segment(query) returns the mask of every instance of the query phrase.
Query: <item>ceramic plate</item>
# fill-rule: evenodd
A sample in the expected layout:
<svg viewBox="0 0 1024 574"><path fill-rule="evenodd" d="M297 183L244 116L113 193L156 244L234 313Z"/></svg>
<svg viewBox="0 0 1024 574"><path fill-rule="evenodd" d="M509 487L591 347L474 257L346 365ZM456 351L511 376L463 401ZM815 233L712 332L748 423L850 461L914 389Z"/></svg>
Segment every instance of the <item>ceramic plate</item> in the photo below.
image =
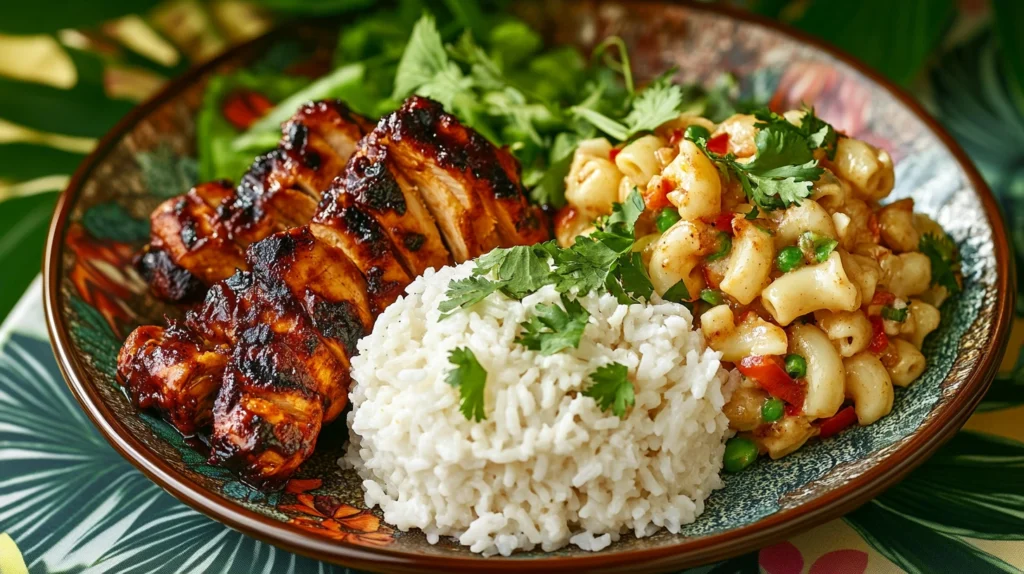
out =
<svg viewBox="0 0 1024 574"><path fill-rule="evenodd" d="M700 564L752 550L839 515L874 496L925 459L964 423L990 382L1007 338L1013 291L1008 249L995 201L960 149L911 99L850 60L806 38L761 21L720 9L677 4L568 1L526 5L525 12L554 43L575 44L587 51L596 40L615 33L627 40L638 75L648 77L678 65L680 80L712 82L725 70L736 74L746 95L767 97L784 109L808 102L840 130L888 150L896 161L896 197L914 197L917 208L939 221L959 244L964 259L965 291L944 308L942 326L925 344L929 367L918 383L897 393L893 413L872 426L850 430L827 442L817 442L780 461L761 461L742 473L726 476L726 486L708 499L705 513L678 536L663 532L642 540L628 536L596 555L570 548L551 554L532 552L482 559L450 541L430 546L420 532L399 532L384 524L375 510L365 508L358 478L336 466L345 438L344 424L325 430L315 455L281 491L267 494L247 487L225 470L208 465L201 446L186 441L159 419L133 410L114 379L116 353L124 337L138 324L157 323L179 311L153 300L131 267L132 256L148 237L147 214L163 199L181 193L195 179L197 113L207 81L216 74L250 65L284 41L314 54L332 51L334 36L325 28L297 27L257 40L189 73L125 118L103 141L82 166L61 199L50 232L45 269L47 319L59 363L81 405L115 448L174 496L230 526L293 551L350 566L379 569L474 571L484 567L507 571L528 568L634 570L640 566L662 569Z"/></svg>

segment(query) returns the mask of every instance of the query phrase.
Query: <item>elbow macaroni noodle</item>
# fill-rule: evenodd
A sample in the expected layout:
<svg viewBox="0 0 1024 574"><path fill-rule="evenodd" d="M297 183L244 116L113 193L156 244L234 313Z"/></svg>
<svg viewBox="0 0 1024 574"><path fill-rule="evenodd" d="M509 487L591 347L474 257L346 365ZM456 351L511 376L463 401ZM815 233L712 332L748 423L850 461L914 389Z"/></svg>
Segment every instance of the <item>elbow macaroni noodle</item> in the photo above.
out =
<svg viewBox="0 0 1024 574"><path fill-rule="evenodd" d="M735 180L730 181L695 143L678 135L689 126L700 126L727 142L727 152L743 163L757 154L755 117L737 114L718 125L689 113L615 150L606 139L586 140L577 148L566 182L566 197L574 213L587 218L575 226L584 230L594 218L611 212L613 201L623 201L634 188L641 190L649 208L638 223L644 234L635 244L659 296L682 281L693 300L706 288L715 291L715 305L694 308L709 346L723 355L721 360L737 364L751 356L776 356L778 366L790 354L804 359L792 382L801 388L801 404L790 404L781 418L762 421L761 406L776 392L771 385L762 386L757 374L748 374L724 409L734 429L753 439L762 452L776 459L795 450L819 433L821 422L850 407L859 425L871 424L891 411L895 386L908 387L928 366L922 350L926 336L937 328L942 318L938 307L949 293L932 285L931 259L919 247L924 234L944 234L935 221L915 212L912 198L880 205L894 187L893 159L886 151L854 138L839 136L833 160L819 164L824 169L808 197L781 209L752 212L752 204ZM654 229L652 212L666 205L677 211L681 219L662 233ZM833 240L824 253L810 252L802 241L807 236L819 244ZM785 120L800 126L804 111L786 112ZM781 254L791 259L796 246L804 259L781 266ZM649 196L663 199L653 208Z"/></svg>

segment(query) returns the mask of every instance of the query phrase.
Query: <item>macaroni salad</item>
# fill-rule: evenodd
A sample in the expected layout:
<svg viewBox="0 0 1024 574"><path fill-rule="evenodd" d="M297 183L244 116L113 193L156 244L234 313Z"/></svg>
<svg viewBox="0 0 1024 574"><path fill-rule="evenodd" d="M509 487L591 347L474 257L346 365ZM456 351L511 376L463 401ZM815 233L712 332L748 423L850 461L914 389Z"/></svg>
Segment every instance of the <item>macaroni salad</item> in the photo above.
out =
<svg viewBox="0 0 1024 574"><path fill-rule="evenodd" d="M869 425L890 412L896 386L907 387L923 372L927 363L921 349L925 337L939 326L941 302L961 288L955 246L935 222L915 212L912 198L881 204L894 187L893 160L886 151L836 132L809 108L780 115L766 110L733 116L717 125L704 118L686 114L618 147L603 137L582 142L576 150L566 182L567 206L556 216L556 233L561 246L571 245L578 235L586 235L635 189L642 195L646 209L638 223L635 251L639 251L658 295L690 301L708 343L745 376L725 410L738 436L730 441L726 469L741 470L761 453L776 459L796 450L814 436L825 438L853 424Z"/></svg>

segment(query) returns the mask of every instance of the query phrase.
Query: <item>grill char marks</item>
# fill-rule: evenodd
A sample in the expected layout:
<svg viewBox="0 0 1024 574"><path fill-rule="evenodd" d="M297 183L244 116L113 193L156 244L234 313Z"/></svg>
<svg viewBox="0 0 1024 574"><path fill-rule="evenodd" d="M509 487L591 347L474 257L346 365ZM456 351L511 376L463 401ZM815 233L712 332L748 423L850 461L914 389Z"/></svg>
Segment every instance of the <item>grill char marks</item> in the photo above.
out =
<svg viewBox="0 0 1024 574"><path fill-rule="evenodd" d="M208 284L224 279L232 273L236 267L245 266L243 253L231 239L229 231L218 217L216 211L205 202L203 195L217 196L224 191L224 183L216 182L201 185L182 196L165 201L151 215L151 249L165 252L168 258L181 268L185 269L199 281Z"/></svg>
<svg viewBox="0 0 1024 574"><path fill-rule="evenodd" d="M237 337L213 411L213 431L211 437L211 462L221 464L238 471L247 482L262 487L273 487L283 482L312 452L322 424L340 413L346 403L349 384L348 370L322 342L320 336L287 291L276 282L266 285L258 279L246 296L248 305L236 333Z"/></svg>
<svg viewBox="0 0 1024 574"><path fill-rule="evenodd" d="M380 142L387 147L398 168L411 183L416 186L445 237L454 260L460 262L490 251L500 243L493 218L488 214L481 198L474 194L460 152L450 150L443 125L444 115L439 104L423 98L411 97L398 110L380 121L376 130Z"/></svg>
<svg viewBox="0 0 1024 574"><path fill-rule="evenodd" d="M379 123L377 130L387 140L393 154L398 158L408 178L418 185L446 236L457 262L474 257L499 245L503 246L533 243L547 239L548 233L537 211L528 204L521 186L518 165L511 155L493 145L477 132L468 128L451 115L444 112L440 104L425 98L411 97L393 114ZM466 229L466 218L470 218L469 225L479 239L476 251L463 230L462 237L453 237L455 231ZM455 211L451 211L452 197L458 202ZM466 245L464 254L460 242Z"/></svg>
<svg viewBox="0 0 1024 574"><path fill-rule="evenodd" d="M211 244L210 252L220 249L222 261L211 261L213 255L205 256L198 262L196 256L184 257L185 251L179 248L163 248L163 242L173 246L171 236L154 227L150 251L164 250L171 266L155 255L143 270L151 276L154 294L170 301L181 301L186 294L195 296L195 282L209 285L232 274L235 267L246 268L238 256L249 245L277 232L307 224L315 213L321 190L342 172L358 141L373 126L369 121L353 113L338 100L306 103L283 127L283 138L278 148L257 158L234 191L222 183L216 185L220 190L206 190L211 184L196 187L201 192L183 196L191 201L205 201L206 205L202 220L210 223L206 227L196 224L184 217L177 225L181 243ZM163 212L163 227L174 228L173 212L169 208ZM188 290L184 289L186 273L192 275L192 284ZM217 228L215 237L207 239L206 228ZM189 207L190 212L203 210L200 205ZM166 203L170 206L182 198L175 198Z"/></svg>
<svg viewBox="0 0 1024 574"><path fill-rule="evenodd" d="M250 247L248 256L258 282L269 285L283 285L287 292L287 296L296 301L336 358L347 367L350 359L355 353L355 342L370 331L374 317L371 311L366 282L358 269L342 252L318 240L307 226L270 237ZM331 419L337 414L329 410L327 417Z"/></svg>
<svg viewBox="0 0 1024 574"><path fill-rule="evenodd" d="M411 281L411 277L398 260L394 247L385 231L373 216L356 202L356 198L346 191L343 180L339 179L325 192L317 214L309 226L311 232L317 239L342 252L353 262L365 278L371 312L376 316L394 301Z"/></svg>
<svg viewBox="0 0 1024 574"><path fill-rule="evenodd" d="M353 196L357 204L367 213L373 216L390 241L399 259L410 276L418 276L429 268L439 268L451 262L451 257L444 245L435 223L417 189L396 166L387 148L379 142L378 132L371 132L360 143L357 151L350 160L343 176L345 192Z"/></svg>
<svg viewBox="0 0 1024 574"><path fill-rule="evenodd" d="M201 338L184 326L172 321L166 329L159 326L144 326L133 331L119 352L117 367L118 377L133 404L138 408L157 410L176 428L185 435L193 435L211 422L214 399L218 391L228 358L220 349L210 349Z"/></svg>

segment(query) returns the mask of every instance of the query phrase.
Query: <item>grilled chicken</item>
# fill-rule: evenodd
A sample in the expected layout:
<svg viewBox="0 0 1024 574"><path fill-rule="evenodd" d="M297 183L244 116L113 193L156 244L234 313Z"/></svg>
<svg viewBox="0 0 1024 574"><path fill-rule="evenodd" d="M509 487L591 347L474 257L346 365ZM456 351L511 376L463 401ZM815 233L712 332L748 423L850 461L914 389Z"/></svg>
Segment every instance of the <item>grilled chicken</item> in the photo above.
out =
<svg viewBox="0 0 1024 574"><path fill-rule="evenodd" d="M508 153L495 147L479 134L463 125L453 116L444 112L440 104L428 99L414 96L408 99L398 110L381 121L375 131L382 143L389 148L398 165L412 184L416 185L446 238L455 261L459 262L476 257L498 246L534 243L547 238L547 231L534 210L530 208L523 194L515 161Z"/></svg>
<svg viewBox="0 0 1024 574"><path fill-rule="evenodd" d="M151 241L139 260L140 270L158 297L172 301L182 301L202 293L203 288L229 276L238 268L246 269L241 253L245 247L273 233L308 223L316 211L321 192L342 172L358 141L373 125L367 120L351 112L337 100L306 103L283 127L284 136L278 148L257 158L233 192L225 183L203 184L183 196L166 201L153 215Z"/></svg>
<svg viewBox="0 0 1024 574"><path fill-rule="evenodd" d="M185 321L167 327L140 327L128 338L119 357L118 376L139 408L155 407L184 434L212 426L211 461L236 469L246 481L265 488L283 483L312 452L321 427L338 417L347 402L350 362L359 339L371 329L373 320L422 271L478 255L494 247L543 241L548 235L540 217L525 201L515 161L426 99L411 98L398 111L384 119L350 151L351 159L340 177L324 187L314 213L310 213L311 186L323 184L307 172L293 170L298 146L321 151L324 143L337 153L340 146L327 135L293 132L275 154L256 163L270 168L250 170L236 194L225 193L223 186L201 186L190 192L189 215L199 217L217 238L230 234L221 254L188 252L190 259L173 250L177 261L204 261L208 272L230 257L238 271L212 285L202 305L186 313ZM234 223L248 217L253 222L269 221L264 239ZM146 255L173 253L166 240ZM221 218L211 223L202 202ZM248 246L240 261L237 255L243 244ZM309 214L309 225L300 223Z"/></svg>
<svg viewBox="0 0 1024 574"><path fill-rule="evenodd" d="M202 196L220 193L226 188L226 182L215 182L202 185L177 198L171 199L160 205L151 215L152 249L165 251L171 260L186 269L202 283L211 284L230 276L236 268L245 266L244 254L231 238L231 234L218 215L215 207L211 207Z"/></svg>
<svg viewBox="0 0 1024 574"><path fill-rule="evenodd" d="M154 409L183 434L189 436L211 423L213 403L221 384L228 357L225 352L231 349L210 346L186 327L176 322L172 322L165 328L158 326L142 326L133 331L123 345L118 358L118 373L122 379L131 383L125 386L132 403L141 409Z"/></svg>
<svg viewBox="0 0 1024 574"><path fill-rule="evenodd" d="M381 143L379 133L374 130L363 139L345 170L343 186L346 192L354 196L356 204L374 218L388 237L400 261L410 276L419 276L428 268L439 268L449 264L452 260L433 218L430 214L417 187L399 169L388 148Z"/></svg>

